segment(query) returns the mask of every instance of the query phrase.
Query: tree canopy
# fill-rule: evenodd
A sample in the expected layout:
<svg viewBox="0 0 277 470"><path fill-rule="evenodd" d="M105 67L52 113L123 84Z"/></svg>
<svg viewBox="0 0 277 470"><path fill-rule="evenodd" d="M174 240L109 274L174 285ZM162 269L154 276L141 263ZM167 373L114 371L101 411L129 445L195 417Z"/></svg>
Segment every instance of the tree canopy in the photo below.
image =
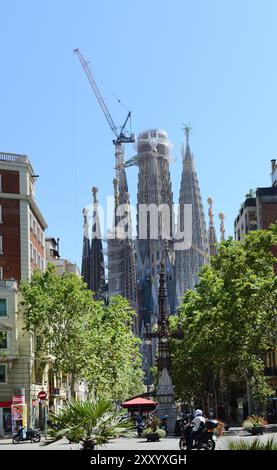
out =
<svg viewBox="0 0 277 470"><path fill-rule="evenodd" d="M252 394L255 401L262 404L272 392L266 381L264 374L264 361L267 351L276 347L276 331L277 279L274 272L274 259L271 249L276 242L276 225L268 231L253 231L244 237L243 242L239 242L229 239L219 245L218 254L211 258L211 263L202 267L199 283L195 289L186 292L180 310L180 317L172 319L173 327L177 327L177 322L181 322L183 333L182 340L172 340L174 380L177 392L182 398L201 397L208 391L213 391L216 396L216 388L220 381L228 379L239 382L243 379L247 385L248 395Z"/></svg>
<svg viewBox="0 0 277 470"><path fill-rule="evenodd" d="M20 289L22 297L21 307L26 329L39 337L40 350L37 354L50 356L53 369L86 381L89 391L95 395L100 394L109 398L120 400L140 392L142 388L141 357L139 350L139 339L135 337L132 331L132 325L135 313L131 308L127 300L119 296L111 298L108 307L103 302L94 300L91 293L81 278L71 273L66 273L61 276L56 274L53 264L48 266L45 272L35 271L31 280L22 283Z"/></svg>

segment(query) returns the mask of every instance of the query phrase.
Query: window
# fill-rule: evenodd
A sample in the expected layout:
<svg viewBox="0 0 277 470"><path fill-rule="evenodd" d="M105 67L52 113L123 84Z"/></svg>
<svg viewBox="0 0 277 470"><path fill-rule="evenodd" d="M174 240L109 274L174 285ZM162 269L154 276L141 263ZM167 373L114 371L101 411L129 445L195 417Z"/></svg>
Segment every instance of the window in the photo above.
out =
<svg viewBox="0 0 277 470"><path fill-rule="evenodd" d="M3 222L2 217L2 205L0 205L0 223L2 223Z"/></svg>
<svg viewBox="0 0 277 470"><path fill-rule="evenodd" d="M2 193L2 176L0 173L0 190Z"/></svg>
<svg viewBox="0 0 277 470"><path fill-rule="evenodd" d="M0 383L5 383L6 381L6 365L2 364L0 364Z"/></svg>
<svg viewBox="0 0 277 470"><path fill-rule="evenodd" d="M37 251L34 247L34 263L37 264Z"/></svg>
<svg viewBox="0 0 277 470"><path fill-rule="evenodd" d="M33 230L32 226L33 222L33 218L31 213L30 213L29 217L30 227L31 232Z"/></svg>
<svg viewBox="0 0 277 470"><path fill-rule="evenodd" d="M39 253L38 255L38 265L40 269L41 267L41 257Z"/></svg>
<svg viewBox="0 0 277 470"><path fill-rule="evenodd" d="M0 349L7 349L8 344L7 343L8 338L7 337L7 332L5 331L0 331Z"/></svg>
<svg viewBox="0 0 277 470"><path fill-rule="evenodd" d="M0 267L0 280L4 279L3 278L3 267Z"/></svg>
<svg viewBox="0 0 277 470"><path fill-rule="evenodd" d="M33 262L33 246L31 242L30 244L30 257Z"/></svg>
<svg viewBox="0 0 277 470"><path fill-rule="evenodd" d="M41 336L36 336L36 350L37 352L41 351L42 347L42 340Z"/></svg>
<svg viewBox="0 0 277 470"><path fill-rule="evenodd" d="M3 238L1 234L0 237L0 254L3 254Z"/></svg>
<svg viewBox="0 0 277 470"><path fill-rule="evenodd" d="M0 317L7 316L7 299L0 299ZM1 269L3 269L2 267Z"/></svg>

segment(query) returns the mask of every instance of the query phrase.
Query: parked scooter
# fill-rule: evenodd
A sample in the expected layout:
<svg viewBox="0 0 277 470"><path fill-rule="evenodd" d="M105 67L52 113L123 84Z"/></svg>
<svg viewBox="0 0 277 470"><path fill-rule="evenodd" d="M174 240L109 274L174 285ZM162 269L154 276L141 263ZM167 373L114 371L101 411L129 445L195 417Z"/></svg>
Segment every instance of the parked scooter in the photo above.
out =
<svg viewBox="0 0 277 470"><path fill-rule="evenodd" d="M15 435L14 433L12 440L13 444L17 444L22 441L22 442L25 441L31 440L29 441L36 443L40 442L41 438L39 431L31 429L26 430L25 428L21 428Z"/></svg>

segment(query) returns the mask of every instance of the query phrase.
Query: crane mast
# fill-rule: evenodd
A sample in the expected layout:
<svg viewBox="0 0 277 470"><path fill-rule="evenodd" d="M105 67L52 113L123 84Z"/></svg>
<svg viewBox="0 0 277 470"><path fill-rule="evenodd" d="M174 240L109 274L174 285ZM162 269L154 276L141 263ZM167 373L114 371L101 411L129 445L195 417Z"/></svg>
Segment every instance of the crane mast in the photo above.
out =
<svg viewBox="0 0 277 470"><path fill-rule="evenodd" d="M131 143L135 142L135 138L134 134L127 135L124 131L129 120L131 123L131 112L129 111L127 116L119 132L118 131L103 98L90 69L87 62L82 55L78 48L74 50L83 68L95 95L107 121L112 131L116 138L113 141L114 146L115 144L116 176L118 180L120 172L124 166L124 148L123 143Z"/></svg>

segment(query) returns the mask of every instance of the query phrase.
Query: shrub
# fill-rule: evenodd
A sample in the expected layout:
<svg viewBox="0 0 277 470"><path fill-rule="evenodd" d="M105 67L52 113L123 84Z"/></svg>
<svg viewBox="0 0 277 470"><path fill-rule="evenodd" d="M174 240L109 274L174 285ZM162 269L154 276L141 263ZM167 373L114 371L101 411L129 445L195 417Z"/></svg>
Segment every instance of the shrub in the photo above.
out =
<svg viewBox="0 0 277 470"><path fill-rule="evenodd" d="M159 438L164 438L166 435L166 431L162 429L158 428L154 431L153 429L148 427L148 428L145 429L143 433L143 437L148 437L148 435L153 434L158 434Z"/></svg>
<svg viewBox="0 0 277 470"><path fill-rule="evenodd" d="M253 415L248 417L243 421L243 428L247 430L251 430L254 427L266 426L267 422L264 418L257 415Z"/></svg>
<svg viewBox="0 0 277 470"><path fill-rule="evenodd" d="M274 443L272 438L265 442L266 443L261 442L257 439L256 439L252 441L251 442L242 440L242 439L238 441L232 441L229 445L229 450L277 450L277 443Z"/></svg>

